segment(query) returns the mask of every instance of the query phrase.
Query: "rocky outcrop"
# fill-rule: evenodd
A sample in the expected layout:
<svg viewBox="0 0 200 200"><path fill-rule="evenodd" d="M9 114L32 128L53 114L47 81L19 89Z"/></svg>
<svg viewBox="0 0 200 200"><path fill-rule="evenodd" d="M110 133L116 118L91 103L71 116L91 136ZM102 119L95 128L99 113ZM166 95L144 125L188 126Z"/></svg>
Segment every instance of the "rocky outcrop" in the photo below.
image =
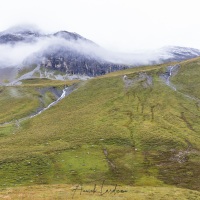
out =
<svg viewBox="0 0 200 200"><path fill-rule="evenodd" d="M89 58L83 55L78 54L68 51L66 51L60 54L48 55L44 57L41 65L42 66L48 69L57 70L61 71L65 73L73 75L73 74L77 74L90 76L94 76L103 75L107 73L119 70L126 69L127 67L128 66L110 63L105 61L97 60L93 58Z"/></svg>
<svg viewBox="0 0 200 200"><path fill-rule="evenodd" d="M153 81L152 76L149 75L145 72L140 72L142 73L138 73L135 77L130 77L126 75L124 75L123 80L125 85L125 89L126 88L132 87L135 84L141 84L143 88L147 88L152 87L153 83Z"/></svg>

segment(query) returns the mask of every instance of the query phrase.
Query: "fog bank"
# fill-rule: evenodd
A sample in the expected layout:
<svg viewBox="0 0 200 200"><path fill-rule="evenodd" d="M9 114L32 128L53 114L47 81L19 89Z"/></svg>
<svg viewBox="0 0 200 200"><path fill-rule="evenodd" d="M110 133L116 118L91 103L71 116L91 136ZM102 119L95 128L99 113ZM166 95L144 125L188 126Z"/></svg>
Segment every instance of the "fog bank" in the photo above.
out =
<svg viewBox="0 0 200 200"><path fill-rule="evenodd" d="M170 54L165 52L161 49L159 50L145 51L137 53L129 54L118 53L109 51L87 40L77 39L79 40L67 40L63 38L54 36L50 36L46 37L38 38L33 42L19 42L15 44L0 44L0 67L8 67L13 66L17 67L23 64L25 60L31 63L33 59L35 63L37 58L39 63L44 51L47 52L51 52L55 50L63 49L67 49L77 53L91 58L98 59L102 61L105 61L119 64L136 65L147 65L153 62L159 63L162 58L166 59L170 58Z"/></svg>

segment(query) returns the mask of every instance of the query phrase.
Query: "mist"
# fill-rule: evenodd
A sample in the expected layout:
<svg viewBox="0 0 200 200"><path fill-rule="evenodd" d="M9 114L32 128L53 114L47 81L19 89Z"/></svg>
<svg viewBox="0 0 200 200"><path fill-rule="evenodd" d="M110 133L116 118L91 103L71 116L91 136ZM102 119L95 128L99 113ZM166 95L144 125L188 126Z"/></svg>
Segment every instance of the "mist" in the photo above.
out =
<svg viewBox="0 0 200 200"><path fill-rule="evenodd" d="M170 58L170 54L168 54L160 49L158 50L153 50L137 52L130 54L121 53L107 50L88 40L79 39L75 40L67 40L61 37L58 37L50 35L52 36L39 37L31 42L19 42L15 44L0 44L0 68L7 67L19 67L25 64L41 63L43 52L52 52L54 49L65 48L78 53L97 60L115 63L117 64L134 65L147 65L153 62L159 63L162 58Z"/></svg>

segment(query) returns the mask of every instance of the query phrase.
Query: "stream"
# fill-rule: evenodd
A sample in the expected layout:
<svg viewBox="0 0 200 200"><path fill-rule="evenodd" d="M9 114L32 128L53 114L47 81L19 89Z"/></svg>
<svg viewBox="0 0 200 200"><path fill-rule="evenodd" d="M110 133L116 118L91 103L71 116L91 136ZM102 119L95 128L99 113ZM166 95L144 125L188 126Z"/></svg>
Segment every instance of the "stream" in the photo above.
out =
<svg viewBox="0 0 200 200"><path fill-rule="evenodd" d="M55 101L51 103L46 107L36 113L23 118L17 120L13 120L9 122L7 122L0 124L0 126L2 126L14 123L18 126L16 127L19 127L21 122L27 119L29 119L35 117L39 115L51 107L55 105L64 98L69 95L74 91L76 90L76 86L74 85L64 88L62 93L60 97Z"/></svg>
<svg viewBox="0 0 200 200"><path fill-rule="evenodd" d="M55 101L51 103L45 108L44 108L40 111L35 114L25 118L32 118L40 114L45 111L51 107L55 105L64 98L70 94L75 90L75 86L71 85L73 86L65 87L67 88L63 89L63 91L60 97Z"/></svg>
<svg viewBox="0 0 200 200"><path fill-rule="evenodd" d="M174 75L175 70L176 71L178 71L179 65L175 65L173 66L168 66L167 69L168 69L166 73L167 74L162 75L161 78L165 80L166 86L167 84L170 88L179 93L187 98L191 99L192 100L196 101L200 103L200 99L199 99L188 94L183 93L177 90L177 89L170 81L171 76Z"/></svg>
<svg viewBox="0 0 200 200"><path fill-rule="evenodd" d="M175 91L177 91L176 87L170 82L170 79L172 75L174 69L178 67L177 65L173 66L169 66L168 69L168 75L166 79L166 84L170 87Z"/></svg>

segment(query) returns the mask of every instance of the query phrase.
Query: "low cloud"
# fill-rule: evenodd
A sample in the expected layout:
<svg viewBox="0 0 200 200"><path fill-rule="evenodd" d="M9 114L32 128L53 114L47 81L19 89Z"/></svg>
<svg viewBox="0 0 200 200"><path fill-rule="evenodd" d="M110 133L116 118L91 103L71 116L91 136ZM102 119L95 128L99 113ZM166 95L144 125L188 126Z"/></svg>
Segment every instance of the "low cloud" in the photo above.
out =
<svg viewBox="0 0 200 200"><path fill-rule="evenodd" d="M136 65L143 65L152 64L152 62L160 62L161 58L166 58L164 59L170 58L170 55L165 53L165 54L160 51L148 51L139 53L127 54L111 52L93 43L86 40L79 39L77 40L66 40L66 39L53 36L45 37L40 38L33 42L28 43L26 42L20 42L13 45L9 44L0 44L0 67L12 67L10 66L18 67L22 65L25 60L27 64L28 63L35 62L40 62L40 56L42 56L43 52L50 52L61 47L66 48L79 53L79 54L83 54L89 57L97 59L104 61L121 64Z"/></svg>

